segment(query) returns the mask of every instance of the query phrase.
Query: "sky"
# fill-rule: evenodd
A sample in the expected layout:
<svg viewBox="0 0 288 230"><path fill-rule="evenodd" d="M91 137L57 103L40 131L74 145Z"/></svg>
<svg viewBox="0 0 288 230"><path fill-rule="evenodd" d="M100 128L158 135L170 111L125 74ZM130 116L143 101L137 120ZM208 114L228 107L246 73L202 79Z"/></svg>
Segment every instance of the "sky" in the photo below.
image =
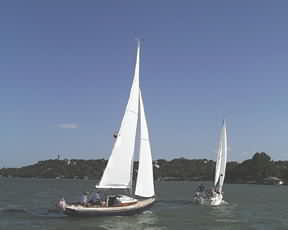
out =
<svg viewBox="0 0 288 230"><path fill-rule="evenodd" d="M0 8L0 167L17 167L56 157L91 159L108 158L111 152L113 140L112 134L118 130L127 102L132 80L136 55L136 38L143 39L142 45L140 82L151 139L152 150L154 159L164 158L169 159L181 157L215 159L222 119L226 119L229 145L228 160L242 161L249 158L256 152L266 152L275 160L287 160L288 99L288 29L288 1L247 0L239 1L208 0L204 1L151 1L112 1L76 0L18 1L1 1Z"/></svg>

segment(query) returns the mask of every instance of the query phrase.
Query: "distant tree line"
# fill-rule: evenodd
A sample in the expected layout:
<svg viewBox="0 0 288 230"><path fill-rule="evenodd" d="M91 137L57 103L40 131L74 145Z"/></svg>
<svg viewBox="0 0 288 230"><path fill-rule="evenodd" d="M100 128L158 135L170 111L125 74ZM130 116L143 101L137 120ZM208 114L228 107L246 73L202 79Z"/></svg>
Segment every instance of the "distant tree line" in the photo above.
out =
<svg viewBox="0 0 288 230"><path fill-rule="evenodd" d="M69 159L62 160L56 159L54 160L40 161L32 165L19 168L4 168L0 169L0 175L8 177L28 177L51 178L86 178L98 180L100 179L107 161L103 159L93 160L87 160ZM253 157L240 163L235 161L228 162L227 165L225 182L230 183L262 183L265 178L273 176L281 178L284 182L288 183L288 161L272 161L270 156L263 152L259 153L255 153ZM192 159L178 158L169 161L164 159L160 159L154 162L154 176L156 180L198 180L200 181L213 180L215 167L215 161L204 159ZM134 174L137 174L138 162L135 162L134 167Z"/></svg>
<svg viewBox="0 0 288 230"><path fill-rule="evenodd" d="M240 163L235 161L227 162L226 175L225 182L230 183L262 183L264 179L271 176L280 178L286 182L288 182L288 161L272 161L270 156L263 152L259 153L255 153L253 157ZM204 159L190 160L183 158L179 158L168 161L161 159L157 161L161 168L155 170L155 178L163 178L167 180L199 180L203 181L208 180L213 180L214 176L215 166L216 166L215 161Z"/></svg>

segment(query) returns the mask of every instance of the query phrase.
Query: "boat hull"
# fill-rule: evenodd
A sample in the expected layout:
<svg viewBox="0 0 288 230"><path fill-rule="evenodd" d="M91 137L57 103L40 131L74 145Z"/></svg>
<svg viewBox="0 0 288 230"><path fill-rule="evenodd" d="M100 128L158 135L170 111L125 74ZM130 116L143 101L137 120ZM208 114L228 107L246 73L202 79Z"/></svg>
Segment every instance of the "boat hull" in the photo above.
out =
<svg viewBox="0 0 288 230"><path fill-rule="evenodd" d="M101 216L121 216L134 215L142 212L148 209L154 204L155 200L155 198L148 198L150 199L141 200L134 204L129 205L125 206L109 207L86 207L78 205L66 205L65 210L63 211L65 215L72 216L87 216L85 217L94 216L94 217Z"/></svg>
<svg viewBox="0 0 288 230"><path fill-rule="evenodd" d="M223 196L220 194L212 197L208 197L199 195L193 197L193 201L198 204L212 206L218 206L225 203L224 199L223 201Z"/></svg>

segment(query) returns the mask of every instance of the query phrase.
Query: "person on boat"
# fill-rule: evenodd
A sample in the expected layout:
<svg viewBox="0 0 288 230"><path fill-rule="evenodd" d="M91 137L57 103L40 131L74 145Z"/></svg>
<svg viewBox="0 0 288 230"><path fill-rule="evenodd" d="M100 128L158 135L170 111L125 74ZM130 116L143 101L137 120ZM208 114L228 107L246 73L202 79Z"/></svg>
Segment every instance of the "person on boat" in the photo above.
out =
<svg viewBox="0 0 288 230"><path fill-rule="evenodd" d="M81 195L80 200L80 204L84 206L86 206L88 203L88 192L85 192Z"/></svg>
<svg viewBox="0 0 288 230"><path fill-rule="evenodd" d="M57 207L63 210L65 210L66 204L66 202L64 198L61 198L56 205Z"/></svg>
<svg viewBox="0 0 288 230"><path fill-rule="evenodd" d="M200 192L204 192L205 190L205 186L202 184L201 183L198 187L198 191Z"/></svg>
<svg viewBox="0 0 288 230"><path fill-rule="evenodd" d="M208 198L210 198L214 196L215 194L215 188L214 187L207 189L205 192L205 196Z"/></svg>
<svg viewBox="0 0 288 230"><path fill-rule="evenodd" d="M211 196L214 197L215 197L217 193L217 189L214 188L214 186L211 190Z"/></svg>
<svg viewBox="0 0 288 230"><path fill-rule="evenodd" d="M110 207L115 205L116 203L117 205L117 195L110 195L108 198L107 202L107 206Z"/></svg>
<svg viewBox="0 0 288 230"><path fill-rule="evenodd" d="M100 205L101 203L101 199L102 201L100 194L96 191L95 191L90 198L89 203L93 205Z"/></svg>
<svg viewBox="0 0 288 230"><path fill-rule="evenodd" d="M200 184L197 188L194 194L195 199L196 198L201 197L201 193L202 195L205 190L205 186L202 184Z"/></svg>

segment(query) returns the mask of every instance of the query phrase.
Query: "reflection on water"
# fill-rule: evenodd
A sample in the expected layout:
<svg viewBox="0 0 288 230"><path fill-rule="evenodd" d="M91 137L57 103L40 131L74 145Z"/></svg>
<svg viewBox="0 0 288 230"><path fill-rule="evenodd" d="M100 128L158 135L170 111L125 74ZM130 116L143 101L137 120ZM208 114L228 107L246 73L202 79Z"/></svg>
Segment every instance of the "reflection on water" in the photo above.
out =
<svg viewBox="0 0 288 230"><path fill-rule="evenodd" d="M145 229L154 230L163 230L167 228L159 226L158 221L158 217L151 211L146 211L143 213L135 216L125 217L119 217L105 218L102 224L98 225L104 229L109 230L127 230L131 229L136 230L141 230Z"/></svg>

